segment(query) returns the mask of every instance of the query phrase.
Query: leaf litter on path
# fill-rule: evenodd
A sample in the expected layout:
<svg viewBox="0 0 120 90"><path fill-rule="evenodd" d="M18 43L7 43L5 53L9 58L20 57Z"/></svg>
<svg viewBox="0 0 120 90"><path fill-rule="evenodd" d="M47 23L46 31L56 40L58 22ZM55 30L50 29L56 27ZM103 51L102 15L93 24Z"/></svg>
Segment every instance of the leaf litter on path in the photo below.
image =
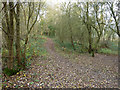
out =
<svg viewBox="0 0 120 90"><path fill-rule="evenodd" d="M24 72L22 72L11 77L14 81L15 82L10 82L9 79L6 83L4 78L3 81L3 87L9 87L13 88L18 87L24 87L31 88L29 87L40 88L118 88L118 84L117 77L118 76L117 57L101 55L100 54L96 54L96 57L93 58L87 55L75 55L67 54L63 52L59 53L55 51L53 41L50 39L48 39L45 45L46 48L49 53L46 60L42 60L42 57L40 57L34 60L34 64L30 64L32 65L30 69Z"/></svg>

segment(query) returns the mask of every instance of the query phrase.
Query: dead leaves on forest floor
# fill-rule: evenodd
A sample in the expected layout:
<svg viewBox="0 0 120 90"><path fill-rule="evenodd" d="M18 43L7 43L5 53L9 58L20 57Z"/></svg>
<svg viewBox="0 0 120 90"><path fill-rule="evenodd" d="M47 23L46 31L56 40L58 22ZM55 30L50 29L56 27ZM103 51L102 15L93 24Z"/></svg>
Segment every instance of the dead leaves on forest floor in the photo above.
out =
<svg viewBox="0 0 120 90"><path fill-rule="evenodd" d="M34 63L36 64L32 64L31 68L28 70L18 73L17 75L11 76L13 82L4 79L3 83L3 87L9 87L16 88L20 87L37 88L86 88L84 87L91 88L118 88L118 84L117 75L118 77L117 57L101 55L97 53L95 58L93 58L87 55L78 55L66 54L63 52L60 54L57 53L54 49L54 44L51 39L48 39L48 40L45 45L46 48L49 53L49 55L46 60L43 60L43 57L38 58L34 60Z"/></svg>

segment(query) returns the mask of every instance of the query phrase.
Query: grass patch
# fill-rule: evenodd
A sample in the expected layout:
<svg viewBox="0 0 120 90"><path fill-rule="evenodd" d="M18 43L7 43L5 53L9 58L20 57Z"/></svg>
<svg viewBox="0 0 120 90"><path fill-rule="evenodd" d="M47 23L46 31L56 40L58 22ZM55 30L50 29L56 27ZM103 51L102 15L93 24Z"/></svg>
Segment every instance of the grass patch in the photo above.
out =
<svg viewBox="0 0 120 90"><path fill-rule="evenodd" d="M113 41L103 41L105 42L101 42L101 47L98 51L98 53L109 54L117 55L118 53L118 42L116 41L111 42Z"/></svg>
<svg viewBox="0 0 120 90"><path fill-rule="evenodd" d="M17 69L10 69L6 68L3 70L3 74L4 73L9 76L15 75L15 74L21 70Z"/></svg>
<svg viewBox="0 0 120 90"><path fill-rule="evenodd" d="M48 53L47 52L44 46L44 44L46 41L46 37L44 36L39 35L39 36L31 38L30 38L29 42L27 46L27 52L26 52L27 64L26 62L28 68L31 64L31 60L35 57L39 57L40 56L45 57L41 59L46 59Z"/></svg>
<svg viewBox="0 0 120 90"><path fill-rule="evenodd" d="M105 54L112 54L117 55L119 53L116 51L114 51L110 49L106 48L102 48L97 52Z"/></svg>
<svg viewBox="0 0 120 90"><path fill-rule="evenodd" d="M63 43L56 39L53 39L53 41L54 41L56 45L56 49L58 50L58 49L67 53L72 52L70 53L79 54L86 53L87 51L88 50L84 48L86 47L81 46L83 45L81 44L77 41L74 41L74 45L76 50L74 50L72 45L71 42L66 41L66 42Z"/></svg>
<svg viewBox="0 0 120 90"><path fill-rule="evenodd" d="M47 52L44 46L44 44L46 41L46 37L44 36L38 36L35 38L30 38L27 49L26 57L30 57L29 58L33 56L46 56L47 54Z"/></svg>
<svg viewBox="0 0 120 90"><path fill-rule="evenodd" d="M77 54L81 54L88 53L88 49L84 47L86 46L87 48L87 45L83 46L82 43L81 45L79 41L74 41L74 45L76 50L74 52L74 50L71 43L69 42L65 42L63 43L56 39L53 39L56 44L56 47L55 47L57 51L64 51L66 53L73 52L71 53ZM98 51L98 53L107 54L113 55L111 54L116 55L118 54L118 44L115 42L108 42L108 48L103 48L101 47Z"/></svg>

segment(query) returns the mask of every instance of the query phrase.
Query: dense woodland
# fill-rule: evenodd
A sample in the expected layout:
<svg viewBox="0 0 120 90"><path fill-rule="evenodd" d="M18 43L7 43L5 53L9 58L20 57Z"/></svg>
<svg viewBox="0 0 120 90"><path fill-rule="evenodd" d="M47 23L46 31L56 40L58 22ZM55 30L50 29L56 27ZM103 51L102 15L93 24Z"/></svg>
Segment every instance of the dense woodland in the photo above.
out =
<svg viewBox="0 0 120 90"><path fill-rule="evenodd" d="M5 76L9 76L14 75L20 71L25 70L29 68L31 64L30 64L34 59L42 56L42 57L46 58L47 52L43 46L47 39L45 38L50 38L58 45L57 47L64 52L70 52L80 54L89 55L94 58L96 57L96 53L107 55L118 55L118 43L120 35L119 20L119 9L118 7L119 3L117 2L71 2L65 3L67 2L60 3L53 6L44 1L36 2L21 2L18 0L18 2L2 2L0 13L1 24L0 28L2 32L2 49L1 47L2 55L2 66L3 74L5 74Z"/></svg>

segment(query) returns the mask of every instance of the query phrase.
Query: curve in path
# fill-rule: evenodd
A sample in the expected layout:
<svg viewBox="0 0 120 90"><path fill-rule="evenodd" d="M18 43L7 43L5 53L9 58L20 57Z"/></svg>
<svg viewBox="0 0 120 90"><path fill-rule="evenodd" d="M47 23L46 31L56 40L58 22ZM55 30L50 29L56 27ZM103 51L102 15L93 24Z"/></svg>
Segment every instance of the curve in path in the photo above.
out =
<svg viewBox="0 0 120 90"><path fill-rule="evenodd" d="M66 78L65 79L67 86L65 87L70 87L72 86L77 87L81 86L79 87L94 87L98 88L100 87L104 88L109 87L107 88L113 87L117 87L118 85L116 76L118 75L113 75L113 73L113 72L117 72L116 66L112 62L115 62L115 58L113 58L114 61L112 61L111 62L110 57L104 56L100 56L101 55L95 56L98 57L98 56L103 57L105 57L99 59L90 57L87 56L87 58L82 56L79 56L78 58L80 62L81 63L74 63L64 57L59 55L55 50L53 41L49 38L47 38L47 42L46 42L45 46L50 55L50 59L51 58L53 62L52 63L54 64L53 67L56 66L57 69L55 69L59 71L57 72L58 76L56 76L58 79L59 83L63 83L61 82L63 81L59 80L59 76L60 77ZM113 66L108 65L108 67L106 63L103 62L107 61L107 63L109 63ZM115 68L115 70L113 71L109 71L112 69L110 68ZM105 60L99 60L102 59L103 59L106 58ZM112 75L114 76L112 78L110 75ZM109 60L110 62L108 62L108 58ZM89 64L89 65L87 64L88 62ZM62 77L61 75L62 72Z"/></svg>
<svg viewBox="0 0 120 90"><path fill-rule="evenodd" d="M43 57L35 58L32 63L30 67L27 71L19 73L18 75L12 76L9 78L13 79L8 81L10 82L4 83L10 86L11 88L16 87L16 85L23 88L42 88L40 87L47 88L88 88L88 87L95 88L118 88L117 71L118 71L116 63L117 63L116 57L111 56L99 55L95 55L97 56L93 58L89 56L86 55L88 54L82 55L74 55L71 57L66 57L61 55L55 50L53 41L49 38L47 38L47 43L46 41L45 46L49 54L46 58ZM65 52L64 54L66 55ZM12 81L12 85L11 83Z"/></svg>

